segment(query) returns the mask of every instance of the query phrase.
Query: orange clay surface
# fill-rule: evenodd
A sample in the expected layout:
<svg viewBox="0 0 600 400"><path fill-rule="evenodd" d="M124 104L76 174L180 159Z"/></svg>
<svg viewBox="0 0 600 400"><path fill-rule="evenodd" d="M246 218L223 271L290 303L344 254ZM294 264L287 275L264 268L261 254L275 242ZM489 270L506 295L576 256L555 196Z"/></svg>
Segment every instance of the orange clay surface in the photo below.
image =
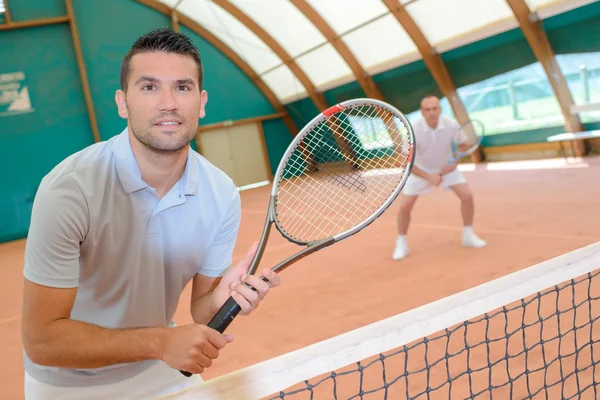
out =
<svg viewBox="0 0 600 400"><path fill-rule="evenodd" d="M411 254L407 259L397 262L391 260L396 233L396 203L378 220L357 235L302 260L281 273L282 286L273 290L255 313L247 317L238 317L227 331L236 337L222 352L212 367L202 376L209 379L337 335L497 278L600 240L600 157L588 157L577 160L553 160L465 165L463 171L475 194L476 211L475 230L489 245L483 249L468 249L460 246L461 220L458 201L452 192L436 189L416 202L408 238ZM26 240L0 244L0 356L3 361L0 368L0 385L3 399L23 399L23 371L21 339L20 335L23 255ZM263 227L270 186L242 192L243 219L233 260L238 261L254 241L259 239ZM298 247L282 239L274 228L261 265L270 267L296 251ZM182 295L176 318L179 324L189 323L189 285Z"/></svg>

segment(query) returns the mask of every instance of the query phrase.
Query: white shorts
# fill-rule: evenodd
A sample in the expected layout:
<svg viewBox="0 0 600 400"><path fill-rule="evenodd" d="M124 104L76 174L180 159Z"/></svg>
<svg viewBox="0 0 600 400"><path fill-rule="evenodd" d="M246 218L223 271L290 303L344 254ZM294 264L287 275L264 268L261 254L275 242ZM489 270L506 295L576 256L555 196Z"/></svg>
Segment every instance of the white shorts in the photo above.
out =
<svg viewBox="0 0 600 400"><path fill-rule="evenodd" d="M156 364L134 377L115 383L94 386L74 387L53 386L36 380L25 372L25 383L24 387L26 400L48 400L52 399L69 400L110 400L125 399L129 400L136 399L153 399L202 383L202 378L198 375L193 375L188 378L183 375L163 362L157 362Z"/></svg>
<svg viewBox="0 0 600 400"><path fill-rule="evenodd" d="M422 195L430 192L432 185L426 180L411 173L408 178L403 189L402 188L401 194L412 196ZM466 179L458 168L446 174L442 175L442 181L439 185L445 189L458 184L466 183Z"/></svg>

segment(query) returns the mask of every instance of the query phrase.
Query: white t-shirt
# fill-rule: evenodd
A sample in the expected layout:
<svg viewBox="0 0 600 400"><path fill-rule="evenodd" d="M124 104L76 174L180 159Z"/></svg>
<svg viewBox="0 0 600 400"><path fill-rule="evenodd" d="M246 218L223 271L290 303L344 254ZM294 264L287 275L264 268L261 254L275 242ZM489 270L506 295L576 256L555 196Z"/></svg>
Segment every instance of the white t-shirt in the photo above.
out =
<svg viewBox="0 0 600 400"><path fill-rule="evenodd" d="M415 165L427 173L438 173L445 164L446 166L452 153L452 143L461 144L464 139L457 135L460 125L455 121L441 114L436 128L431 128L423 118L417 121L413 126L416 144Z"/></svg>
<svg viewBox="0 0 600 400"><path fill-rule="evenodd" d="M240 193L231 179L196 152L189 149L184 175L160 201L154 189L143 181L126 130L107 141L95 144L69 157L58 165L42 180L35 198L25 255L24 277L38 284L58 288L79 288L71 315L72 319L112 329L170 326L183 288L198 274L213 277L219 276L230 266L241 217ZM156 360L127 363L92 369L57 368L37 365L24 354L25 369L33 378L48 384L63 386L99 385L118 381L134 376L154 364Z"/></svg>

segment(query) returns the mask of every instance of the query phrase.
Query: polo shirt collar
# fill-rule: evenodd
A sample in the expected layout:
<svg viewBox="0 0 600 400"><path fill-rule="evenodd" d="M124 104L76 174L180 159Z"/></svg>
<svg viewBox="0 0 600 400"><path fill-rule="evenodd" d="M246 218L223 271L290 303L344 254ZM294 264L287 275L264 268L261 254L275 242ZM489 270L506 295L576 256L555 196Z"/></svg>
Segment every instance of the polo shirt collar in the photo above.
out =
<svg viewBox="0 0 600 400"><path fill-rule="evenodd" d="M129 137L128 129L126 127L123 132L115 139L113 150L115 160L116 170L123 188L126 194L130 194L143 189L149 186L142 178L140 169L134 156ZM199 166L190 147L184 172L179 184L185 195L196 195L199 179Z"/></svg>
<svg viewBox="0 0 600 400"><path fill-rule="evenodd" d="M199 176L200 172L199 169L198 160L193 156L193 152L191 148L188 151L188 155L185 169L184 173L181 179L182 189L184 191L184 195L195 195L197 191L199 180Z"/></svg>

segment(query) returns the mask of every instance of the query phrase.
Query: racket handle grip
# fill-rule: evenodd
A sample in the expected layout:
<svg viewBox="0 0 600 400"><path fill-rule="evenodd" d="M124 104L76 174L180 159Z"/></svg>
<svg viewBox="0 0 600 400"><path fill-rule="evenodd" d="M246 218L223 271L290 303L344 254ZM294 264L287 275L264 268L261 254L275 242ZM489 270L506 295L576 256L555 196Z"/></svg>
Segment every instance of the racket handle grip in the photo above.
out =
<svg viewBox="0 0 600 400"><path fill-rule="evenodd" d="M209 323L208 326L209 327L223 333L229 325L241 310L240 306L237 303L231 296L227 301L221 308ZM188 377L192 376L192 373L185 371L179 370L184 376Z"/></svg>
<svg viewBox="0 0 600 400"><path fill-rule="evenodd" d="M215 315L207 326L221 333L223 333L233 320L237 316L241 310L241 308L233 298L231 296ZM257 290L245 283L244 284L255 292ZM261 275L261 279L266 282L268 279Z"/></svg>
<svg viewBox="0 0 600 400"><path fill-rule="evenodd" d="M215 315L211 320L207 326L222 333L223 333L233 320L237 316L241 310L241 308L233 298L234 297L230 297ZM181 373L187 377L192 376L192 373L185 371L180 370ZM268 280L263 276L260 278L264 281ZM257 289L251 288L255 291Z"/></svg>
<svg viewBox="0 0 600 400"><path fill-rule="evenodd" d="M210 321L207 326L221 333L225 332L225 330L233 320L240 312L242 310L238 303L231 296L221 308ZM256 289L246 283L243 284L256 292ZM267 278L262 276L260 277L263 281L267 282Z"/></svg>
<svg viewBox="0 0 600 400"><path fill-rule="evenodd" d="M221 333L223 333L233 320L237 316L241 310L241 308L233 298L231 296L215 315L207 326Z"/></svg>

